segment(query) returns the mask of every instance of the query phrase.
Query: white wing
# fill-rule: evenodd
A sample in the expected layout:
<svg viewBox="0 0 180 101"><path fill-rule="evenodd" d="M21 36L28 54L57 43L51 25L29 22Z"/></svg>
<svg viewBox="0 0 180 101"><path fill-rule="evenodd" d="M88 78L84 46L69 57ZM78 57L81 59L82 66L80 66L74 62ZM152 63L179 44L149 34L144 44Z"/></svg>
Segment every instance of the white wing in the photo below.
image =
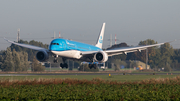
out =
<svg viewBox="0 0 180 101"><path fill-rule="evenodd" d="M158 46L162 45L166 43L170 43L171 42L166 42L164 43L162 43L150 45L143 46L129 47L118 48L106 50L105 51L109 57L110 56L122 54L126 54L132 52L140 51L141 53L141 50L144 50L150 47ZM95 54L100 51L88 51L86 52L81 52L81 55L86 55ZM170 41L172 42L174 41Z"/></svg>
<svg viewBox="0 0 180 101"><path fill-rule="evenodd" d="M168 43L170 42L167 42L163 43L162 43L150 45L142 46L131 47L117 48L104 51L109 55L107 56L110 56L122 54L126 54L132 52L144 50L148 48L148 47L152 47L162 45L166 43Z"/></svg>
<svg viewBox="0 0 180 101"><path fill-rule="evenodd" d="M3 39L13 44L23 47L35 50L39 50L38 51L40 50L44 50L48 52L50 50L40 47L31 45L18 43L11 41L5 38Z"/></svg>

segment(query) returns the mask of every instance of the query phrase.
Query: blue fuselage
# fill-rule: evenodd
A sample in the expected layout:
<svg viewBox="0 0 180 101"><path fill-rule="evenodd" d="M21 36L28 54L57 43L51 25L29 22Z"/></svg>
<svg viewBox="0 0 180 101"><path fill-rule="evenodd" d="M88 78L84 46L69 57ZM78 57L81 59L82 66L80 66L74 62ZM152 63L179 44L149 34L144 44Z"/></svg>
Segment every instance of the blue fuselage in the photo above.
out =
<svg viewBox="0 0 180 101"><path fill-rule="evenodd" d="M49 50L52 51L66 51L70 50L85 51L99 51L103 50L95 46L79 42L69 40L65 39L58 38L60 39L56 39L52 40L49 46Z"/></svg>

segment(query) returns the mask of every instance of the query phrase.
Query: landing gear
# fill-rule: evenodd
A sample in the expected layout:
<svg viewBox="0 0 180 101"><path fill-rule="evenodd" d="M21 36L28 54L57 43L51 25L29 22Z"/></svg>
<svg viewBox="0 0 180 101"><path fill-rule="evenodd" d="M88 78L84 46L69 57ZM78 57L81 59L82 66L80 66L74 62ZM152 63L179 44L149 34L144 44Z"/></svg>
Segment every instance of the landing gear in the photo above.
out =
<svg viewBox="0 0 180 101"><path fill-rule="evenodd" d="M60 67L64 68L68 68L68 64L64 62L67 60L64 58L62 58L63 62L64 63L60 63Z"/></svg>
<svg viewBox="0 0 180 101"><path fill-rule="evenodd" d="M59 62L58 61L56 58L52 61L55 63Z"/></svg>
<svg viewBox="0 0 180 101"><path fill-rule="evenodd" d="M96 64L89 64L89 68L92 69L92 68L96 69Z"/></svg>
<svg viewBox="0 0 180 101"><path fill-rule="evenodd" d="M54 58L53 62L56 63L58 62L57 57L58 59L58 55L55 55Z"/></svg>
<svg viewBox="0 0 180 101"><path fill-rule="evenodd" d="M68 68L68 67L67 63L62 64L64 63L60 63L60 67L64 68Z"/></svg>

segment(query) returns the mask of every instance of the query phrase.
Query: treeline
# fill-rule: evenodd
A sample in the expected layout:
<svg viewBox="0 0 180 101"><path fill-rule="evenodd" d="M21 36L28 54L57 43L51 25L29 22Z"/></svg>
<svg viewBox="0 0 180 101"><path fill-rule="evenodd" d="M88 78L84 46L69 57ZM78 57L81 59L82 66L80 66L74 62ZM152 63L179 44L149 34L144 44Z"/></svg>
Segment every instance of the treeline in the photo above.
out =
<svg viewBox="0 0 180 101"><path fill-rule="evenodd" d="M173 49L173 47L169 44L171 43L166 43L160 46L152 47L148 48L148 63L152 69L153 68L156 69L165 67L170 69L180 69L180 49ZM146 50L142 50L141 52L137 51L137 52L128 53L127 55L123 54L111 57L110 58L109 60L112 62L112 61L121 59L121 61L138 60L143 62L146 63ZM146 40L138 42L140 46L145 45L149 45L156 44L158 43L153 40L149 39ZM107 49L110 49L122 47L130 47L125 43L119 43L121 44L114 45L111 47Z"/></svg>
<svg viewBox="0 0 180 101"><path fill-rule="evenodd" d="M0 60L1 64L0 67L2 71L12 71L16 72L23 71L27 71L29 66L28 55L27 53L23 51L21 52L16 52L15 50L11 51L10 48L6 48L8 49L2 53L4 55L0 55Z"/></svg>

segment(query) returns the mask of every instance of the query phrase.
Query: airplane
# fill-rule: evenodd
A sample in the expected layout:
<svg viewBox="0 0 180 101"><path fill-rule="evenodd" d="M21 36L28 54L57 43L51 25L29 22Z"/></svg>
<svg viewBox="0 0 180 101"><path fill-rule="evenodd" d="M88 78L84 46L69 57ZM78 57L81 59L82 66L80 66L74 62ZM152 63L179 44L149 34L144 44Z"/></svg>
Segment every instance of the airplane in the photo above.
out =
<svg viewBox="0 0 180 101"><path fill-rule="evenodd" d="M127 54L127 53L139 51L147 49L149 47L157 46L162 45L169 42L143 46L129 47L119 48L107 50L102 50L103 41L105 28L105 23L103 23L99 36L97 40L96 45L92 45L79 42L66 39L59 38L55 39L52 40L49 46L49 49L46 49L41 47L25 44L17 43L9 40L5 38L4 39L9 42L16 45L27 48L35 50L37 50L36 57L38 61L43 62L50 60L50 57L53 56L53 62L56 63L58 62L58 57L61 57L63 61L63 63L60 63L60 67L64 68L68 68L66 61L68 59L83 61L88 62L96 62L103 63L107 61L109 56L117 55L122 54Z"/></svg>

